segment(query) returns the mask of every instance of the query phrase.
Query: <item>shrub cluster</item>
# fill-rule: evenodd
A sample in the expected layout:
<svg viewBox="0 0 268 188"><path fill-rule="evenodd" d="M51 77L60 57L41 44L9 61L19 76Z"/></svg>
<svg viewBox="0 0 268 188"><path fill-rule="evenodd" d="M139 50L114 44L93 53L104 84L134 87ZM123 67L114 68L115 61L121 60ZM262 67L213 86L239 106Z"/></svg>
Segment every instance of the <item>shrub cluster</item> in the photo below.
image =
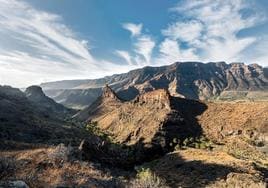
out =
<svg viewBox="0 0 268 188"><path fill-rule="evenodd" d="M213 148L212 144L214 144L209 140L203 136L194 138L192 137L186 138L183 140L177 139L179 138L174 138L170 144L171 148L173 146L175 151L189 147L199 149L211 149Z"/></svg>

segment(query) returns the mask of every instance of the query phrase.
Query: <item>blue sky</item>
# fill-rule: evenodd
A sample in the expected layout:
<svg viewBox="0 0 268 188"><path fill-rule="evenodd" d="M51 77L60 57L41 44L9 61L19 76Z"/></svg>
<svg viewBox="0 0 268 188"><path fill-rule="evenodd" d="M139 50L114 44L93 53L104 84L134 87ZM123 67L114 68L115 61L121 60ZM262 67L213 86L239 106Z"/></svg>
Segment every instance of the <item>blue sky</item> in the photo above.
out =
<svg viewBox="0 0 268 188"><path fill-rule="evenodd" d="M268 1L264 0L253 1L247 0L202 0L198 1L166 0L47 0L0 0L0 84L5 84L17 87L22 87L43 82L66 79L96 78L118 73L145 66L157 66L170 64L176 61L201 61L205 62L216 61L255 63L268 67L268 24L267 20Z"/></svg>

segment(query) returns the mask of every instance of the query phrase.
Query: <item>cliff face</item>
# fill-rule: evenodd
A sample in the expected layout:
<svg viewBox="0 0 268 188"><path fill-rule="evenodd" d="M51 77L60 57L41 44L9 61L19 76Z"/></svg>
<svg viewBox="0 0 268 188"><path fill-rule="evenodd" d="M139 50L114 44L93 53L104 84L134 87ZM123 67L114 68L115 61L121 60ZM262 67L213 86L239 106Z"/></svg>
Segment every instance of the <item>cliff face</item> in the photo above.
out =
<svg viewBox="0 0 268 188"><path fill-rule="evenodd" d="M199 99L204 100L222 96L224 97L228 96L232 99L234 97L240 98L244 96L248 98L268 98L268 96L262 93L267 93L268 89L268 83L267 70L256 64L248 65L241 63L226 64L225 62L209 63L206 64L198 62L178 62L168 66L158 67L146 67L128 72L128 73L110 76L95 80L65 81L41 84L44 90L59 102L64 101L64 105L77 106L81 105L78 99L75 104L72 104L66 100L72 96L72 98L80 98L81 92L93 91L88 93L88 103L83 102L83 107L86 104L90 104L101 95L100 88L104 86L106 83L110 85L113 90L117 93L120 98L127 100L131 100L140 94L157 89L165 89L169 91L172 96L178 96L193 99ZM250 94L254 91L254 95Z"/></svg>
<svg viewBox="0 0 268 188"><path fill-rule="evenodd" d="M136 103L145 104L155 106L162 108L165 107L166 109L170 109L170 97L171 97L169 92L168 91L163 89L158 89L160 90L156 90L149 92L145 93L136 97L137 98L133 101Z"/></svg>

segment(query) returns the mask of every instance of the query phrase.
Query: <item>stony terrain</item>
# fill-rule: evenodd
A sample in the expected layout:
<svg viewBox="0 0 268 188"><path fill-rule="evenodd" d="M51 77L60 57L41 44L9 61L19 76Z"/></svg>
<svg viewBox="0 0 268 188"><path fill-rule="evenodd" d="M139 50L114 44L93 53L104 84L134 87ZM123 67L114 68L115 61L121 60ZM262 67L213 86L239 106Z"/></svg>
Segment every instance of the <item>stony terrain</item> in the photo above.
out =
<svg viewBox="0 0 268 188"><path fill-rule="evenodd" d="M225 62L209 63L206 64L198 62L178 62L168 66L156 67L146 67L128 72L128 73L110 76L99 79L91 80L80 80L60 81L40 84L47 95L59 102L69 107L83 108L92 103L101 95L101 88L107 83L116 91L119 97L128 100L134 99L139 94L140 94L157 89L168 89L172 96L180 96L191 99L212 100L218 99L227 100L241 99L260 100L267 100L268 80L268 70L256 64L246 65L242 63L236 63L226 64Z"/></svg>
<svg viewBox="0 0 268 188"><path fill-rule="evenodd" d="M265 184L263 181L263 175L261 171L256 168L253 163L235 158L222 151L209 151L197 149L188 149L171 153L158 160L157 160L152 163L147 165L158 177L162 177L167 183L171 187L211 187L215 188L224 187L245 187L264 188Z"/></svg>
<svg viewBox="0 0 268 188"><path fill-rule="evenodd" d="M216 141L220 141L226 138L239 135L244 136L248 139L255 139L260 141L262 140L268 142L268 107L267 102L226 102L216 103L210 102L206 104L208 109L198 117L199 122L206 134L212 139Z"/></svg>
<svg viewBox="0 0 268 188"><path fill-rule="evenodd" d="M26 184L30 187L160 187L244 187L263 188L267 186L268 174L267 135L267 114L268 102L204 102L172 96L168 90L158 89L138 95L132 100L125 100L106 84L97 100L76 114L46 97L40 88L35 86L27 89L25 93L13 88L4 86L0 88L0 126L1 130L0 159L0 187L11 187L17 185Z"/></svg>

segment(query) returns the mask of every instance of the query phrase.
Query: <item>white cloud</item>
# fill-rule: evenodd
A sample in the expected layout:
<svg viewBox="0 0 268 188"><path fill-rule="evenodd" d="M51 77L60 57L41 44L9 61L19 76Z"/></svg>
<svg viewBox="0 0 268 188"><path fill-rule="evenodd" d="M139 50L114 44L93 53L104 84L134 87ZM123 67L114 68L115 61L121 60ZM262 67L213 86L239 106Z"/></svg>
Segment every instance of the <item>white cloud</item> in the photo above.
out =
<svg viewBox="0 0 268 188"><path fill-rule="evenodd" d="M243 39L239 39L230 37L222 41L215 39L208 39L202 49L204 51L203 54L207 61L223 61L221 60L230 61L238 61L243 60L238 57L240 57L240 53L246 48L250 46L256 39L253 37L248 37Z"/></svg>
<svg viewBox="0 0 268 188"><path fill-rule="evenodd" d="M123 28L131 32L131 35L132 37L140 35L142 30L143 25L141 24L127 23L123 23L122 26Z"/></svg>
<svg viewBox="0 0 268 188"><path fill-rule="evenodd" d="M121 50L116 50L116 54L125 59L128 63L132 65L135 64L137 68L143 66L152 64L152 60L151 62L153 50L156 44L156 43L152 36L145 34L142 33L142 28L143 24L139 24L127 23L122 25L124 29L125 29L129 30L132 34L131 36L133 49L132 52L132 57L129 52Z"/></svg>
<svg viewBox="0 0 268 188"><path fill-rule="evenodd" d="M201 36L201 34L203 27L201 22L194 20L192 20L188 22L177 22L170 25L167 29L163 30L162 31L163 35L171 38L175 40L186 41L184 42L189 42L193 41L197 39Z"/></svg>
<svg viewBox="0 0 268 188"><path fill-rule="evenodd" d="M218 0L201 0L199 1L181 1L177 6L172 8L171 10L176 12L184 17L183 21L179 19L175 22L169 25L166 29L162 30L163 35L171 39L186 42L186 48L192 52L193 57L197 57L202 61L225 61L229 62L234 61L248 61L247 54L243 53L243 51L250 47L251 48L255 46L251 46L256 43L257 37L252 36L241 38L237 36L240 31L254 26L263 20L263 17L258 13L252 14L244 17L242 11L246 8L254 11L251 4L247 3L247 1L237 0L228 0L224 1Z"/></svg>
<svg viewBox="0 0 268 188"><path fill-rule="evenodd" d="M65 25L63 19L58 15L38 10L27 3L17 0L0 0L0 84L8 84L19 87L24 87L33 84L39 84L39 82L67 79L95 78L115 73L125 72L131 69L147 65L159 65L168 64L178 61L192 61L196 60L205 61L245 61L249 63L253 62L268 66L267 43L267 36L250 36L238 37L239 32L245 29L253 27L264 19L259 12L243 16L242 10L246 8L254 11L247 1L237 0L214 0L182 1L175 7L171 9L180 15L161 32L165 37L158 45L155 38L147 33L143 33L143 24L125 23L121 26L131 33L131 44L133 48L131 51L115 50L115 54L124 59L127 63L123 65L118 64L101 59L96 59L91 53L90 42L82 39L69 27ZM159 54L153 56L157 44Z"/></svg>
<svg viewBox="0 0 268 188"><path fill-rule="evenodd" d="M248 63L256 63L260 65L268 67L268 55L267 51L268 47L268 36L266 33L266 35L258 37L257 40L255 40L254 44L250 45L254 47L250 47L242 51L242 52L238 58L238 59L242 59L246 57Z"/></svg>
<svg viewBox="0 0 268 188"><path fill-rule="evenodd" d="M36 9L29 4L23 1L13 0L0 0L0 84L9 84L18 87L24 87L33 84L38 84L41 82L63 79L94 78L115 73L124 72L134 67L115 64L104 60L95 59L89 51L88 41L80 39L71 29L64 24L61 17L57 15L42 11Z"/></svg>
<svg viewBox="0 0 268 188"><path fill-rule="evenodd" d="M142 37L137 38L137 40L135 44L134 43L135 48L135 52L143 57L145 61L144 64L148 65L151 64L151 58L153 49L155 46L155 42L152 38L152 37L145 35L140 36ZM138 64L141 64L141 60L139 60Z"/></svg>
<svg viewBox="0 0 268 188"><path fill-rule="evenodd" d="M182 61L193 61L198 59L198 58L195 54L193 49L180 49L178 42L175 40L169 39L165 39L161 44L160 42L159 48L160 56L157 58L156 63L159 64L170 64L170 62L175 62L179 60Z"/></svg>
<svg viewBox="0 0 268 188"><path fill-rule="evenodd" d="M129 65L133 65L133 63L132 63L130 54L126 51L120 50L116 50L115 53L120 57L124 59Z"/></svg>

